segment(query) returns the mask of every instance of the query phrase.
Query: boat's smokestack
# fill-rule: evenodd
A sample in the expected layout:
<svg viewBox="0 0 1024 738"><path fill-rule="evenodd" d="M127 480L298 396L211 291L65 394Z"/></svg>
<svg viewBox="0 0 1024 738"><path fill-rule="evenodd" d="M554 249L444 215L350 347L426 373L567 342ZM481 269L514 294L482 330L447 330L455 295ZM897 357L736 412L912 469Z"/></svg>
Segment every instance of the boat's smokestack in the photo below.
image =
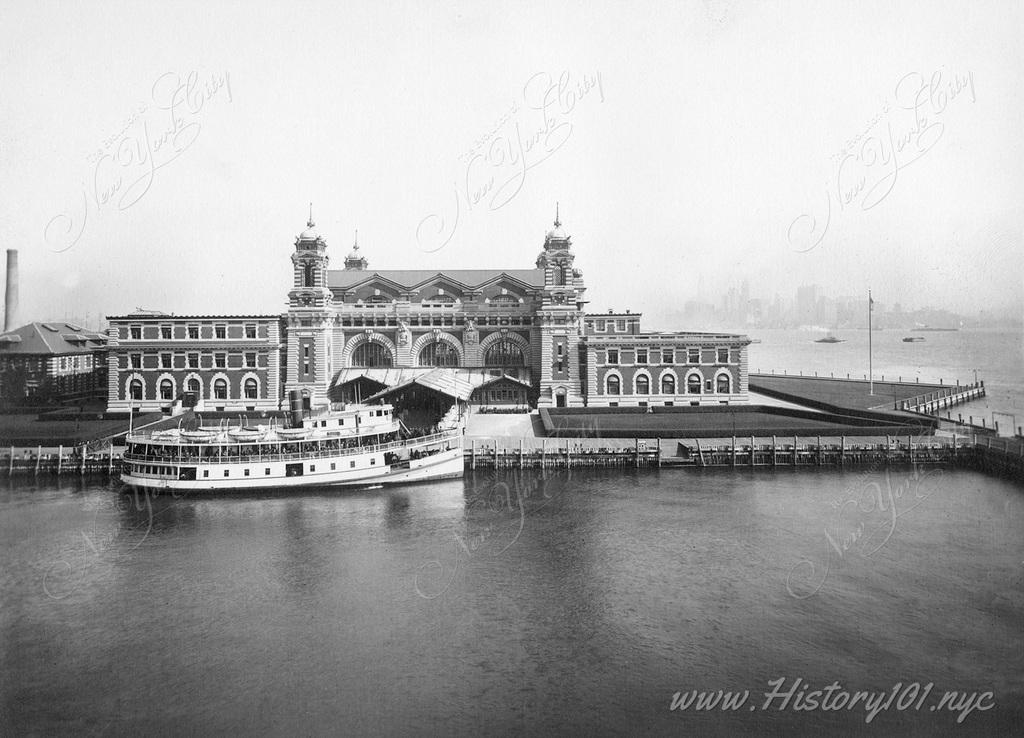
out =
<svg viewBox="0 0 1024 738"><path fill-rule="evenodd" d="M6 332L17 328L18 294L18 250L8 248L7 252L4 330Z"/></svg>

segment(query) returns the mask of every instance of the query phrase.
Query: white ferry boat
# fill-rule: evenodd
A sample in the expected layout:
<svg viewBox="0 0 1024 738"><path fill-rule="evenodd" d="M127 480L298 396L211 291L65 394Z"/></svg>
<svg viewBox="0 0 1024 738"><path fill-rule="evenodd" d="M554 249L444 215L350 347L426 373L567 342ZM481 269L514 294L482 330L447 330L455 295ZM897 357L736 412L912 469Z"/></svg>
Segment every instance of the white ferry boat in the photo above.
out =
<svg viewBox="0 0 1024 738"><path fill-rule="evenodd" d="M120 479L134 488L191 492L334 486L358 486L403 483L462 476L464 472L462 427L457 424L434 434L402 438L404 428L394 415L391 404L350 406L303 419L301 428L277 428L273 426L202 428L198 431L167 430L128 434Z"/></svg>

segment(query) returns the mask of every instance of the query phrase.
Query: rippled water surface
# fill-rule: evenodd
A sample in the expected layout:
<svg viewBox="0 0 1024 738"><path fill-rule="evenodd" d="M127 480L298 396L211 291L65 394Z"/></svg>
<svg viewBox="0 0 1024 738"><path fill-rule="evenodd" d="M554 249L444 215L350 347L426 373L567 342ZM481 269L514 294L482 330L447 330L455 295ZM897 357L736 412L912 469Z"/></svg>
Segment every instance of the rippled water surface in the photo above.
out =
<svg viewBox="0 0 1024 738"><path fill-rule="evenodd" d="M105 485L8 483L0 495L2 718L5 734L447 734L584 732L602 734L836 733L1008 733L1024 716L1024 489L967 471L901 469L894 471L656 471L478 473L463 480L393 489L312 492L301 496L136 499ZM943 690L992 691L993 709L971 712L959 726L952 712L889 708L866 726L864 711L761 710L768 681L783 677L823 688L837 679L845 689L882 691L915 681ZM693 690L750 690L750 704L735 712L670 711L673 694Z"/></svg>

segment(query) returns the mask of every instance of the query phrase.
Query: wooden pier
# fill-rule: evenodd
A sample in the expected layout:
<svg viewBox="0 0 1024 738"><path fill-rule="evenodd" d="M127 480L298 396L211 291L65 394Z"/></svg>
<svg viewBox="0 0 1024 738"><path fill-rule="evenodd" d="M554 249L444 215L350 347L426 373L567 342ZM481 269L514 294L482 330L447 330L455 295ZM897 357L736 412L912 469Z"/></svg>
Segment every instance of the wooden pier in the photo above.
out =
<svg viewBox="0 0 1024 738"><path fill-rule="evenodd" d="M770 436L721 439L599 439L471 439L465 451L466 468L633 467L719 468L732 467L803 467L920 464L947 464L992 469L1024 480L1024 440L953 435L949 436L829 437Z"/></svg>
<svg viewBox="0 0 1024 738"><path fill-rule="evenodd" d="M98 449L94 443L81 446L71 446L20 448L10 447L0 450L0 474L6 472L6 476L73 475L112 475L120 470L121 454L114 449L112 443Z"/></svg>
<svg viewBox="0 0 1024 738"><path fill-rule="evenodd" d="M941 411L985 396L985 389L983 381L968 385L954 385L941 388L906 399L895 402L894 409L927 414L934 414Z"/></svg>

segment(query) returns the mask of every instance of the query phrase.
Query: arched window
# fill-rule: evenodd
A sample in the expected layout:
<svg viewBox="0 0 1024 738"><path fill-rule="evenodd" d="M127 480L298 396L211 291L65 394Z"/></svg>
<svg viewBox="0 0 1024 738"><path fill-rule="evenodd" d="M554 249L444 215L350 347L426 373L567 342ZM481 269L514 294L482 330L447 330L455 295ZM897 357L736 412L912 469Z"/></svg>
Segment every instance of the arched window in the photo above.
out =
<svg viewBox="0 0 1024 738"><path fill-rule="evenodd" d="M730 394L730 377L725 374L720 374L716 379L716 392L720 394Z"/></svg>
<svg viewBox="0 0 1024 738"><path fill-rule="evenodd" d="M450 344L444 341L435 341L424 346L419 355L418 362L419 366L454 367L459 365L459 359L457 350Z"/></svg>
<svg viewBox="0 0 1024 738"><path fill-rule="evenodd" d="M361 344L353 351L352 358L352 366L357 367L389 367L393 366L393 358L389 349L385 346L376 342L367 341Z"/></svg>
<svg viewBox="0 0 1024 738"><path fill-rule="evenodd" d="M687 392L690 394L701 394L701 377L696 374L692 374L687 377Z"/></svg>
<svg viewBox="0 0 1024 738"><path fill-rule="evenodd" d="M314 265L310 263L306 263L304 267L304 287L314 287Z"/></svg>
<svg viewBox="0 0 1024 738"><path fill-rule="evenodd" d="M607 395L617 395L621 394L621 385L619 377L615 375L609 375L607 378Z"/></svg>
<svg viewBox="0 0 1024 738"><path fill-rule="evenodd" d="M130 393L130 398L134 400L139 400L143 399L143 384L141 380L136 379L131 381L129 393Z"/></svg>
<svg viewBox="0 0 1024 738"><path fill-rule="evenodd" d="M489 347L485 356L485 364L488 366L521 366L525 365L525 361L522 349L510 339L501 339Z"/></svg>
<svg viewBox="0 0 1024 738"><path fill-rule="evenodd" d="M201 390L200 383L198 379L193 377L189 379L187 383L188 391L195 394L197 396L201 394Z"/></svg>
<svg viewBox="0 0 1024 738"><path fill-rule="evenodd" d="M667 395L674 395L676 390L675 383L675 377L670 374L665 374L661 380L661 393Z"/></svg>
<svg viewBox="0 0 1024 738"><path fill-rule="evenodd" d="M217 378L214 383L214 399L222 400L227 399L227 384L226 380L222 378Z"/></svg>
<svg viewBox="0 0 1024 738"><path fill-rule="evenodd" d="M520 301L515 296L508 294L501 294L490 299L490 303L491 307L518 307Z"/></svg>
<svg viewBox="0 0 1024 738"><path fill-rule="evenodd" d="M650 394L650 379L645 375L640 375L635 378L636 388L636 394L641 395L646 395Z"/></svg>
<svg viewBox="0 0 1024 738"><path fill-rule="evenodd" d="M554 284L558 286L565 285L565 269L564 265L560 264L556 264L554 274Z"/></svg>
<svg viewBox="0 0 1024 738"><path fill-rule="evenodd" d="M456 301L451 295L439 293L432 296L423 298L422 303L424 307L441 306L450 306Z"/></svg>
<svg viewBox="0 0 1024 738"><path fill-rule="evenodd" d="M244 381L244 397L247 399L257 399L258 395L258 384L255 378L249 377Z"/></svg>
<svg viewBox="0 0 1024 738"><path fill-rule="evenodd" d="M161 399L166 400L173 400L173 384L171 380L166 378L161 381L159 386Z"/></svg>

